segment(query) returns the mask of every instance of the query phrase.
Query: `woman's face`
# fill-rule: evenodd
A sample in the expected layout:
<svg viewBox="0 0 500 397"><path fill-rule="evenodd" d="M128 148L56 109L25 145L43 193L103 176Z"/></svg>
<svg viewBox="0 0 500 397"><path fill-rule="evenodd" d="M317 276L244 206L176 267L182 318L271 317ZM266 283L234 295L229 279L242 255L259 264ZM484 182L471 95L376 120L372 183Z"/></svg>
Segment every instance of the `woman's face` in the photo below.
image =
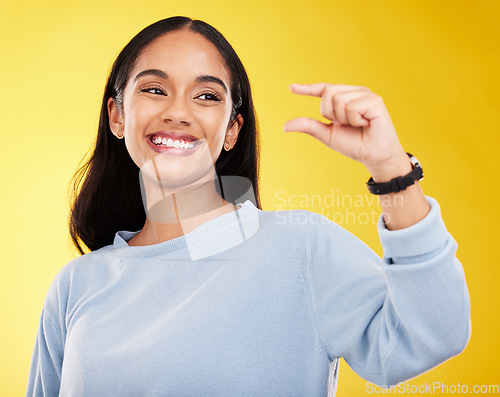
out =
<svg viewBox="0 0 500 397"><path fill-rule="evenodd" d="M126 147L133 161L144 171L155 179L160 179L164 186L178 187L213 178L215 163L226 140L233 148L242 122L241 116L233 123L229 124L232 106L231 96L230 75L217 48L202 35L186 30L170 32L156 39L142 51L131 74L123 95L123 112L119 111L111 98L108 103L111 130L115 133L121 127L124 131Z"/></svg>

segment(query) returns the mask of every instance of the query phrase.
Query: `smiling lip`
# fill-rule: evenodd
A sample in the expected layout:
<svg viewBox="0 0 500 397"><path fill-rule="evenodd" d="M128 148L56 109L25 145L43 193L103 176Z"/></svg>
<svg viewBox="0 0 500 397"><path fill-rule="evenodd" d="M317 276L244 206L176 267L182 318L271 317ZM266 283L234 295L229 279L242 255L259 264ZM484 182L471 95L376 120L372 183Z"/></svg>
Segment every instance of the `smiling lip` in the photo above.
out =
<svg viewBox="0 0 500 397"><path fill-rule="evenodd" d="M147 135L147 139L151 140L155 137L168 138L166 139L170 138L173 140L182 140L192 142L198 140L198 138L192 135L184 133L180 133L171 131L157 131L157 132Z"/></svg>
<svg viewBox="0 0 500 397"><path fill-rule="evenodd" d="M155 152L160 153L164 153L168 152L169 155L180 156L188 156L194 153L203 142L203 140L197 138L189 134L172 132L173 131L159 131L154 133L153 133L146 136L147 141L150 146ZM173 147L169 147L157 145L153 143L153 139L157 137L188 142L192 143L195 147L191 149L185 149Z"/></svg>

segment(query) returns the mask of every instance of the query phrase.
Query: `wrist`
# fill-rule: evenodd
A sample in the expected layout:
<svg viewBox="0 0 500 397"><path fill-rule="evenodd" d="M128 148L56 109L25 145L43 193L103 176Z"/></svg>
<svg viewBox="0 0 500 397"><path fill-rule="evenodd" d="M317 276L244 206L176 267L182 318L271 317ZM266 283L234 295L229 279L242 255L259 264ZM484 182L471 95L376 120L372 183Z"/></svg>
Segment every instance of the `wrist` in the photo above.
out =
<svg viewBox="0 0 500 397"><path fill-rule="evenodd" d="M412 171L413 167L411 162L407 154L404 152L400 156L390 161L384 162L384 163L372 166L366 166L374 182L379 183L383 183L391 181L392 179L406 175Z"/></svg>
<svg viewBox="0 0 500 397"><path fill-rule="evenodd" d="M381 195L385 195L391 193L397 193L406 189L422 179L423 179L423 171L417 159L409 153L406 153L412 168L408 173L394 177L390 181L379 182L372 177L367 183L367 187L372 194ZM380 169L374 174L378 180L384 180L400 170L404 170L407 168L403 164L398 162L396 167L381 174Z"/></svg>

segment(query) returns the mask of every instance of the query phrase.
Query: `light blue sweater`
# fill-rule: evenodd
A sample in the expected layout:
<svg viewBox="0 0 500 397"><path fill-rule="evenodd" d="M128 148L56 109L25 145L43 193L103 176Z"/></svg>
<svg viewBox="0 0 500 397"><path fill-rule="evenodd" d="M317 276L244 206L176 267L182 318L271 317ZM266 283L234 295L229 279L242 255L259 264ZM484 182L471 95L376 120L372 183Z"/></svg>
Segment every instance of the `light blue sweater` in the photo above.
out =
<svg viewBox="0 0 500 397"><path fill-rule="evenodd" d="M114 244L75 259L62 269L51 285L42 312L27 388L27 396L183 396L326 396L329 362L341 357L362 377L380 385L392 385L418 375L462 351L470 335L469 299L463 269L455 256L456 244L442 223L438 202L428 197L432 209L424 220L404 230L388 231L380 218L378 229L384 251L382 260L361 241L322 215L302 210L284 211L260 211L248 200L235 212L217 217L184 236L153 246L131 247L126 243L135 233L117 232Z"/></svg>

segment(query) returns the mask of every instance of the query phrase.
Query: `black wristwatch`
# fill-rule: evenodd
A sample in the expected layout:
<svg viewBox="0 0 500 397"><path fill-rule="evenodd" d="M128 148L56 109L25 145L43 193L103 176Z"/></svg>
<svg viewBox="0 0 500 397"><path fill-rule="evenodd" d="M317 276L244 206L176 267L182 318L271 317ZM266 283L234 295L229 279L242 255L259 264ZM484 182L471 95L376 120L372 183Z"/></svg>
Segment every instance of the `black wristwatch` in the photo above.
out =
<svg viewBox="0 0 500 397"><path fill-rule="evenodd" d="M373 178L370 178L367 184L368 189L372 194L379 195L391 193L396 193L400 191L404 190L409 186L413 185L417 181L421 181L423 178L423 170L420 164L416 158L411 153L407 153L410 159L413 168L411 172L406 175L395 178L388 182L380 183L373 182Z"/></svg>

